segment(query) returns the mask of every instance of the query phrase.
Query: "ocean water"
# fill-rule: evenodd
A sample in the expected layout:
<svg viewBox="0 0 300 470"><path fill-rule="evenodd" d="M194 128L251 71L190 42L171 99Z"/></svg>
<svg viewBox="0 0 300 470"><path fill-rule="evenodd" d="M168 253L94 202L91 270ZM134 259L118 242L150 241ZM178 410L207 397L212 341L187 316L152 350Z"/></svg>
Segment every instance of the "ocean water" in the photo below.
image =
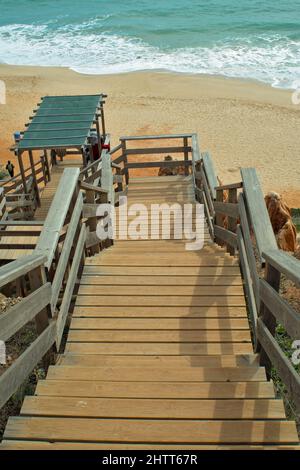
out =
<svg viewBox="0 0 300 470"><path fill-rule="evenodd" d="M300 0L109 0L0 0L0 62L19 65L66 66L81 73L106 74L145 70L159 70L193 74L208 74L259 80L275 87L296 88L300 85Z"/></svg>

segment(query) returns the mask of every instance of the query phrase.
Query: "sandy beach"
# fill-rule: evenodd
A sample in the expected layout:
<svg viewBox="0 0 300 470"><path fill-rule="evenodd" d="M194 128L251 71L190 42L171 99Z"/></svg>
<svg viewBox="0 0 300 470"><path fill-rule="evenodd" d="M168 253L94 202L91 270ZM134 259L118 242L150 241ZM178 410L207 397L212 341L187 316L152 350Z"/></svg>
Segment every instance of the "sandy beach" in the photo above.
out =
<svg viewBox="0 0 300 470"><path fill-rule="evenodd" d="M271 190L282 193L291 207L300 207L300 106L293 105L291 100L292 92L276 89L260 83L194 75L173 74L158 72L142 72L117 75L82 75L65 68L31 67L23 67L0 65L0 79L5 82L7 90L7 104L0 106L1 133L0 138L0 155L1 163L5 163L12 155L8 148L12 145L12 133L23 128L41 96L59 94L87 94L101 92L107 93L106 115L107 129L111 134L113 144L118 143L118 137L122 135L135 135L186 132L198 132L201 150L211 152L220 179L225 183L239 180L239 168L244 167L256 167L265 193Z"/></svg>

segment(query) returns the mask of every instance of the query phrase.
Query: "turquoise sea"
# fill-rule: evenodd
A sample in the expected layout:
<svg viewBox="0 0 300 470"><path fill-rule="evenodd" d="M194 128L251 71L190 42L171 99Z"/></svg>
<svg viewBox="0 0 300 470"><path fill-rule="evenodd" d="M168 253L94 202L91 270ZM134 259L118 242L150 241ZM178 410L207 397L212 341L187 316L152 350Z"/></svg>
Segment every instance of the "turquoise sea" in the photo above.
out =
<svg viewBox="0 0 300 470"><path fill-rule="evenodd" d="M107 74L143 70L165 70L183 73L209 74L259 80L280 88L295 88L300 86L300 0L125 0L50 0L0 0L0 62L8 64L66 66L82 73Z"/></svg>

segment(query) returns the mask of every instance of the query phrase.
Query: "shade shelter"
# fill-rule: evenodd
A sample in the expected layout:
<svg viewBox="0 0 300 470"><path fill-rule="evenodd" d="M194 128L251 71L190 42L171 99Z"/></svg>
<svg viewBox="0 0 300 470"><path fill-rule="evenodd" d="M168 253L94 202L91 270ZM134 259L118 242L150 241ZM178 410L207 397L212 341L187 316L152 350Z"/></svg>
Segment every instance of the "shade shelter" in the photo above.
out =
<svg viewBox="0 0 300 470"><path fill-rule="evenodd" d="M26 127L21 139L16 146L14 150L18 158L19 165L25 193L27 192L26 180L23 159L24 153L28 153L33 178L36 184L35 166L34 164L33 151L39 150L44 152L45 159L45 163L49 168L48 152L53 151L62 150L65 155L69 155L82 154L83 166L87 165L87 149L92 159L92 134L97 134L99 149L99 153L101 153L101 142L105 141L106 133L103 106L106 95L102 94L95 95L63 96L47 96L42 99Z"/></svg>

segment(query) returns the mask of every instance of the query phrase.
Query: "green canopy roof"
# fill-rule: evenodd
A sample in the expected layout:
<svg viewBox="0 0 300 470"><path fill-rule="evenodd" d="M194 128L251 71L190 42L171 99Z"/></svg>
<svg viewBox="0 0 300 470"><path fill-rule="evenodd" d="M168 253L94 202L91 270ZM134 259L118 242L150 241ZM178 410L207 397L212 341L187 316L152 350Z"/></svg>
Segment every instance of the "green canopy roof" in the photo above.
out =
<svg viewBox="0 0 300 470"><path fill-rule="evenodd" d="M38 109L24 133L23 137L17 145L17 150L21 151L38 149L67 148L80 148L88 143L88 139L90 135L90 131L98 117L103 100L104 95L101 94L97 95L61 96L48 96L44 97Z"/></svg>

